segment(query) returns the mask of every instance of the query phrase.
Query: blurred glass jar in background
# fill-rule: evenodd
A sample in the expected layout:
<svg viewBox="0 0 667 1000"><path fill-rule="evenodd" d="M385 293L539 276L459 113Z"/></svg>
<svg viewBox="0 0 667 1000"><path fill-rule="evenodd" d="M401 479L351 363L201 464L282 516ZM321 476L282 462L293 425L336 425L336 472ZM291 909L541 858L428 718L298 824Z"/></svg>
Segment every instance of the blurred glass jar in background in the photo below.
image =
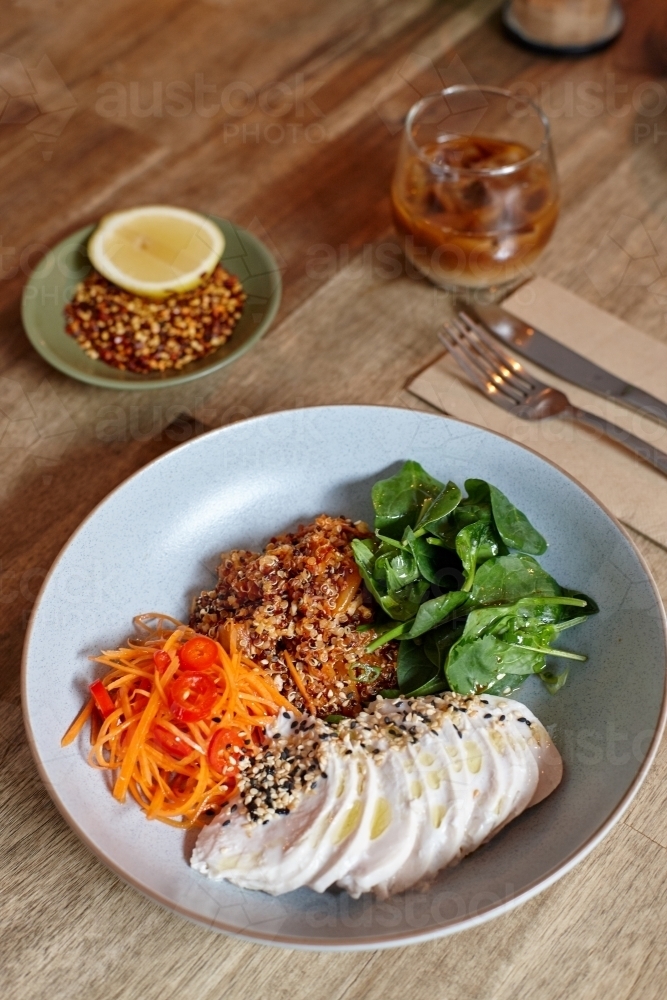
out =
<svg viewBox="0 0 667 1000"><path fill-rule="evenodd" d="M555 49L590 48L611 40L619 31L623 23L623 12L614 0L510 0L502 14L506 25L523 39L531 43Z"/></svg>
<svg viewBox="0 0 667 1000"><path fill-rule="evenodd" d="M391 194L394 220L409 260L436 284L458 295L484 289L488 298L498 297L530 275L530 267L551 237L558 214L558 189L547 118L539 107L525 97L496 88L459 85L428 96L416 103L408 113Z"/></svg>

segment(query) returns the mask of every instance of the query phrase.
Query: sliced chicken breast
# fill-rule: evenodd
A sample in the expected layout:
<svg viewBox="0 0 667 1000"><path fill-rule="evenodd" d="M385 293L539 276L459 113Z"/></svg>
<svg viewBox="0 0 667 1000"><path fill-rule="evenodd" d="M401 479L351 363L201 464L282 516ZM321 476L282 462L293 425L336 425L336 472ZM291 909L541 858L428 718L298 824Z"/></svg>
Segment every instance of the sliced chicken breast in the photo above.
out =
<svg viewBox="0 0 667 1000"><path fill-rule="evenodd" d="M441 869L453 864L485 842L521 812L550 794L562 779L562 760L546 731L528 708L510 699L488 696L467 698L448 693L438 697L411 699L378 699L354 720L345 720L336 727L310 717L299 721L284 713L259 756L244 761L238 796L200 834L190 862L195 869L213 879L226 879L241 887L280 894L306 885L321 893L335 883L356 897L370 890L382 898L431 881Z"/></svg>

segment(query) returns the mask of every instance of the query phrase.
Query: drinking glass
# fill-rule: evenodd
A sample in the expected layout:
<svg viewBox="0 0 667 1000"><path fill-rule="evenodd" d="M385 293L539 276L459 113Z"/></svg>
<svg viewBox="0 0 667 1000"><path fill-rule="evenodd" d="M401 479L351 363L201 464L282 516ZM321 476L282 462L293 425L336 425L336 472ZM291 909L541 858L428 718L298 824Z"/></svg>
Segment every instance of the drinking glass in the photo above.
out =
<svg viewBox="0 0 667 1000"><path fill-rule="evenodd" d="M435 284L458 295L497 299L531 275L530 267L548 242L557 220L559 204L557 178L551 146L548 119L536 104L524 97L499 88L456 85L421 99L409 110L391 190L393 217L408 259Z"/></svg>

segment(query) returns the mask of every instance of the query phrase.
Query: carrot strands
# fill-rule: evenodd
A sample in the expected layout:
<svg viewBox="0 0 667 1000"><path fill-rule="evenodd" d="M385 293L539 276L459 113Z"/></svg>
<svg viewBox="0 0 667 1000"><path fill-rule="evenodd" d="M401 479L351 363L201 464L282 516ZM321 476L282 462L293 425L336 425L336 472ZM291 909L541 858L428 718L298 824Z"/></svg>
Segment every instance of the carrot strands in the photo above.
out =
<svg viewBox="0 0 667 1000"><path fill-rule="evenodd" d="M209 746L217 730L224 729L237 733L245 753L253 754L257 746L252 731L270 724L281 708L295 709L278 691L270 675L242 653L234 625L228 626L224 646L206 638L212 661L199 671L185 671L180 653L190 640L203 638L171 617L153 613L135 618L138 637L130 640L126 647L105 651L94 660L108 670L101 681L115 708L103 719L95 712L92 699L88 701L64 735L60 745L71 745L80 733L87 720L91 719L90 764L113 773L112 792L118 802L125 802L129 793L149 817L180 828L200 827L234 795L240 750L230 743L229 757L209 759ZM174 702L177 683L188 692L188 681L195 683L190 692L195 700ZM161 672L153 655L162 649L170 655L169 665ZM209 692L206 710L197 716L197 690ZM290 659L288 664L296 679L298 673ZM309 704L302 683L298 686ZM192 678L200 678L199 689Z"/></svg>

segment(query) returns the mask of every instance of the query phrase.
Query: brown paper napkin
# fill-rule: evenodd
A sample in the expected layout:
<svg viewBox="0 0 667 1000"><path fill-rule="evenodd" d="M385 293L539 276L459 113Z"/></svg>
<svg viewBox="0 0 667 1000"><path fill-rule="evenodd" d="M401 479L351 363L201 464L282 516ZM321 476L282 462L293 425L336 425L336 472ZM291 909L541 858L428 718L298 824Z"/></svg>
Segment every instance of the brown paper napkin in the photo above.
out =
<svg viewBox="0 0 667 1000"><path fill-rule="evenodd" d="M557 418L534 422L523 421L491 403L465 377L447 353L409 383L408 390L445 413L501 433L536 451L575 477L606 505L618 519L667 547L667 478L621 447L568 420ZM667 347L620 320L548 280L538 276L503 302L504 308L618 376L667 402ZM565 391L573 403L617 424L667 452L667 428L657 422L568 383L528 362L526 366L548 384Z"/></svg>

